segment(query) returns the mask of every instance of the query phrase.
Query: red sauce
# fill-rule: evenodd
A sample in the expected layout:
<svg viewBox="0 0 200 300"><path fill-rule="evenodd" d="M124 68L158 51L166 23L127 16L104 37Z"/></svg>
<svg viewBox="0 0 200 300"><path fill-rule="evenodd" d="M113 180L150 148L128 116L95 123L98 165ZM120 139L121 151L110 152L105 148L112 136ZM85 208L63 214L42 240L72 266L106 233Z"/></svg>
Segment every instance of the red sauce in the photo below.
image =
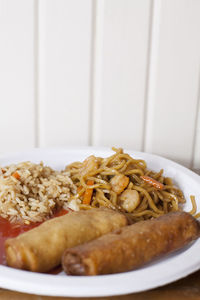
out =
<svg viewBox="0 0 200 300"><path fill-rule="evenodd" d="M0 218L0 264L6 265L5 252L4 243L6 239L16 237L20 234L30 230L40 225L43 222L33 223L32 223L28 225L23 224L10 223L8 220L1 217ZM52 217L52 218L62 216L68 213L68 211L63 209L54 214ZM51 272L49 273L53 274L57 274L58 273L57 268Z"/></svg>

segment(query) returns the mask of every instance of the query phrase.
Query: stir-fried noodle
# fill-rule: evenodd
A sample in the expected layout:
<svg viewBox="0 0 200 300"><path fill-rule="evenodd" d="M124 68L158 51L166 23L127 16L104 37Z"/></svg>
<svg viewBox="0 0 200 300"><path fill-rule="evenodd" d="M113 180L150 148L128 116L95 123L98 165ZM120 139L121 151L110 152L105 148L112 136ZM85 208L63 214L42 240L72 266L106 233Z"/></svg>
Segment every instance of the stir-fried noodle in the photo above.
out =
<svg viewBox="0 0 200 300"><path fill-rule="evenodd" d="M154 217L158 217L169 212L182 210L182 204L186 202L181 190L175 186L171 178L163 176L163 170L156 172L147 169L146 161L139 159L135 159L121 149L111 148L116 152L111 157L105 158L90 156L83 162L74 162L66 167L66 171L70 171L71 179L77 187L77 194L70 199L72 200L78 200L79 209L88 209L92 207L108 207L126 214L132 221L136 221L148 219ZM190 213L194 215L196 212L196 205L194 196L191 197L193 207Z"/></svg>

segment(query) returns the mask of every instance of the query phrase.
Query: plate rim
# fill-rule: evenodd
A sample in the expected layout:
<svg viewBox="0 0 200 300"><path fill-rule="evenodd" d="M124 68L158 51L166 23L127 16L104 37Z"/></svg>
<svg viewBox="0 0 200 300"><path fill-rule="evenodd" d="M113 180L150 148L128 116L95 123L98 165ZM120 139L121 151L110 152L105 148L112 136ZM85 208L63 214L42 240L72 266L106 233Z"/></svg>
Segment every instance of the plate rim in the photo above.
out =
<svg viewBox="0 0 200 300"><path fill-rule="evenodd" d="M36 289L37 285L32 283L32 288L29 286L27 291L27 280L36 279L40 282L46 280L50 282L55 281L59 281L63 283L67 281L72 284L74 280L80 284L84 284L87 279L91 282L99 281L99 278L103 279L104 283L108 281L108 278L118 281L123 282L124 279L130 279L130 275L136 271L133 271L116 274L87 277L71 276L70 281L68 276L58 276L47 274L36 273L20 270L10 268L6 266L0 265L0 287L12 290L39 295L54 296L84 297L95 297L120 295L140 292L161 286L182 278L196 271L200 268L200 260L196 259L191 272L191 264L179 277L175 274L166 280L158 282L153 286L151 281L149 281L145 288L138 287L133 290L132 287L125 286L120 290L114 290L107 287L106 291L101 285L101 291L96 293L93 289L85 291L84 296L82 291L76 288L74 292L67 289L55 289L51 284L49 287L51 291L46 293L43 289ZM36 148L29 149L21 151L0 154L0 165L2 160L10 159L13 156L22 156L28 153L31 155L32 153L51 152L49 153L74 151L77 153L81 153L90 151L99 152L105 152L105 156L113 152L109 147L77 146L69 146L67 147L58 147ZM154 154L139 151L124 149L124 152L130 153L130 155L134 155L141 156L141 159L147 160L153 159L157 159L173 167L186 174L200 185L200 176L194 172L178 163L164 157ZM21 276L25 275L26 280L20 285ZM7 283L2 281L2 275L7 279ZM9 282L11 282L14 286L10 286ZM147 162L148 167L148 160Z"/></svg>

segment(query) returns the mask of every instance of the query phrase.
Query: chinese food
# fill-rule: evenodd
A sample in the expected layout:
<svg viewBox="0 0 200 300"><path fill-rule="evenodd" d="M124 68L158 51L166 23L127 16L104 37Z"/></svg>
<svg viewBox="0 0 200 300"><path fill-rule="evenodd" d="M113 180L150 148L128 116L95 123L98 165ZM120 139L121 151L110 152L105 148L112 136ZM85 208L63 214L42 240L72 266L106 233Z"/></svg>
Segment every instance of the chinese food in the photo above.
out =
<svg viewBox="0 0 200 300"><path fill-rule="evenodd" d="M192 241L198 238L200 234L200 226L198 221L189 214L184 212L176 212L167 214L156 219L142 221L129 226L116 230L90 242L66 250L63 255L62 261L62 265L65 272L70 275L93 275L117 273L128 271L138 268L155 259L177 250L183 247Z"/></svg>
<svg viewBox="0 0 200 300"><path fill-rule="evenodd" d="M145 161L140 159L135 159L121 149L114 149L115 154L107 158L90 156L82 162L75 162L66 167L66 172L69 172L71 178L77 189L77 194L72 196L68 202L74 202L78 205L79 209L88 209L92 207L107 207L124 213L135 222L160 216L170 212L177 211L182 209L182 205L185 201L182 191L175 186L171 178L164 177L163 170L155 172L148 169Z"/></svg>
<svg viewBox="0 0 200 300"><path fill-rule="evenodd" d="M29 162L24 162L17 164L13 164L6 167L0 168L0 216L9 220L13 223L22 223L29 224L33 222L40 222L46 220L54 214L54 212L62 208L66 209L67 207L68 201L72 194L76 194L76 187L66 173L67 172L62 172L56 171L49 167L43 165L43 163L37 164Z"/></svg>
<svg viewBox="0 0 200 300"><path fill-rule="evenodd" d="M113 148L116 153L111 156L106 158L96 157L92 155L87 158L82 162L75 162L69 165L62 171L56 171L42 163L36 164L29 162L24 162L0 168L0 216L7 219L13 223L29 224L35 222L42 222L52 217L55 213L61 209L83 210L92 208L106 207L124 213L132 222L158 217L169 212L177 211L182 209L182 205L185 201L182 191L175 186L171 178L164 177L163 170L155 172L148 169L144 160L133 158L122 150ZM192 214L196 211L194 198L192 198L193 209Z"/></svg>
<svg viewBox="0 0 200 300"><path fill-rule="evenodd" d="M182 212L185 199L182 192L169 177L165 177L162 170L156 172L148 169L145 160L133 158L122 150L113 148L115 153L109 157L104 158L91 155L82 162L74 162L67 166L61 172L39 163L24 162L0 168L0 262L5 263L5 254L7 265L12 267L37 272L48 272L60 264L63 254L63 266L66 272L73 275L90 275L120 272L134 269L150 261L156 257L170 252L180 248L199 236L199 223L191 216L200 217L196 212L197 208L195 198L191 195L192 209L189 214Z"/></svg>
<svg viewBox="0 0 200 300"><path fill-rule="evenodd" d="M126 225L127 221L125 216L112 210L104 209L91 209L93 210L74 212L68 213L67 215L52 219L45 222L39 226L27 232L22 234L15 238L9 239L5 242L7 264L12 267L22 269L38 272L45 272L50 270L60 264L63 251L67 248L75 246L89 241L109 232Z"/></svg>

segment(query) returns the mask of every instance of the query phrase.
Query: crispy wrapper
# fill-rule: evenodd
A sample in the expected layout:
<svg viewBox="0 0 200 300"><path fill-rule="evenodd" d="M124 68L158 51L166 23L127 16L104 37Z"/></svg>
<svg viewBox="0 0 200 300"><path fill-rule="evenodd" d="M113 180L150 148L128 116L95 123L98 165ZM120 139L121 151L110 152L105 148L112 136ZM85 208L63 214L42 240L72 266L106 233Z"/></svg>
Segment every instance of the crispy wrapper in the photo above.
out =
<svg viewBox="0 0 200 300"><path fill-rule="evenodd" d="M22 234L15 238L9 239L5 242L6 256L7 264L12 267L22 269L40 272L45 272L50 270L60 264L63 251L68 248L90 241L101 236L102 235L126 225L127 221L124 215L109 209L93 209L85 211L71 212L66 215L49 220L28 232Z"/></svg>
<svg viewBox="0 0 200 300"><path fill-rule="evenodd" d="M64 252L62 259L62 265L65 272L70 275L92 275L118 273L136 269L154 260L174 251L178 250L199 237L200 233L200 226L198 221L189 214L184 212L176 212L167 214L156 219L142 221L132 225L121 228L105 235L97 239L79 246L68 249Z"/></svg>

